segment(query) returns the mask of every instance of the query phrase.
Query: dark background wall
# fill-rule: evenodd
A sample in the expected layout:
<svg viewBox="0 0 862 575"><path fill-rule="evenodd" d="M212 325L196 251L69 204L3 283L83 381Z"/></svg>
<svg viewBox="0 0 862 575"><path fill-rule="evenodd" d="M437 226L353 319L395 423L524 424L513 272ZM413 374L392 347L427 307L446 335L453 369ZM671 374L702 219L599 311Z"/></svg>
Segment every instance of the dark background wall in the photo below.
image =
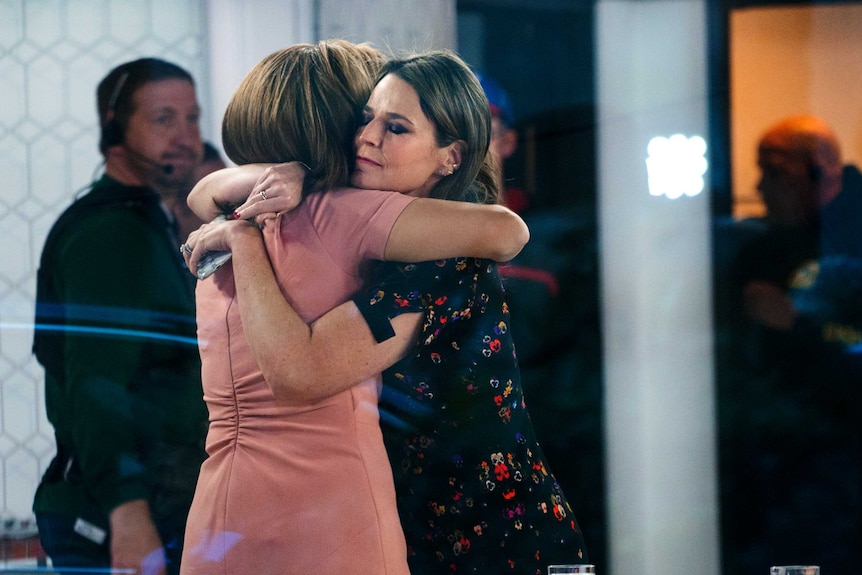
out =
<svg viewBox="0 0 862 575"><path fill-rule="evenodd" d="M479 72L496 80L506 89L514 107L519 140L517 152L504 164L507 184L526 190L531 202L522 215L531 228L531 242L512 264L521 270L550 274L559 286L556 293L540 281L511 277L506 279L510 296L512 329L520 359L528 408L552 470L562 486L585 533L592 564L607 567L602 409L601 346L598 298L598 260L596 218L594 54L593 49L593 2L581 1L458 0L458 52Z"/></svg>

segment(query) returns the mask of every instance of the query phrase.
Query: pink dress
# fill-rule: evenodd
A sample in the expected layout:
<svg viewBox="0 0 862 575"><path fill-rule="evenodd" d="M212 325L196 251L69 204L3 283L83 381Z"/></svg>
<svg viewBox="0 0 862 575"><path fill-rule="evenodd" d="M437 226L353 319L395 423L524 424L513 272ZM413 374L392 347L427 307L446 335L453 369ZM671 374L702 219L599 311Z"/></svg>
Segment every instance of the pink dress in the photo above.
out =
<svg viewBox="0 0 862 575"><path fill-rule="evenodd" d="M379 377L309 406L291 407L277 404L245 341L230 263L197 286L197 316L204 396L209 412L208 459L203 463L187 525L181 571L182 575L296 575L358 573L378 575L407 575L406 548L396 508L392 475L379 426L377 406ZM264 239L283 294L305 320L310 322L348 299L361 286L362 265L372 259L381 259L388 235L398 215L413 198L390 192L347 189L308 196L297 209L280 217L277 227L269 227Z"/></svg>

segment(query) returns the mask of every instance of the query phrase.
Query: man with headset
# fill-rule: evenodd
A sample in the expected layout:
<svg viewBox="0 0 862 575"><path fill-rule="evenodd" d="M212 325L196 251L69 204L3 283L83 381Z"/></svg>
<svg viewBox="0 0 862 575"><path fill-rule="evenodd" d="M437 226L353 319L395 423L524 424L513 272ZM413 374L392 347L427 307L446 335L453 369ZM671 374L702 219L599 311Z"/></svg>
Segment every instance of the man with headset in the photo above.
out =
<svg viewBox="0 0 862 575"><path fill-rule="evenodd" d="M158 575L178 573L185 521L204 453L207 414L202 398L195 318L194 285L181 256L171 207L191 188L202 153L198 105L193 79L187 71L161 59L145 58L118 65L102 80L97 89L97 106L102 129L100 149L104 157L104 175L56 221L45 243L38 273L34 353L45 369L46 412L55 430L57 453L37 489L33 506L44 548L54 566L120 569Z"/></svg>

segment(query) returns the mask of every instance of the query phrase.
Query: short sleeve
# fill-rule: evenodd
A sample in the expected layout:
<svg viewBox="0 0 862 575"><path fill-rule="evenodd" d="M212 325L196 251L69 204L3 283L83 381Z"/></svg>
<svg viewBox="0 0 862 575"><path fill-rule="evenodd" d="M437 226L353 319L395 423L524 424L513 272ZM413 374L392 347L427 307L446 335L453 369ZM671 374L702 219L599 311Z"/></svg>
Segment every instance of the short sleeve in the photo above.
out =
<svg viewBox="0 0 862 575"><path fill-rule="evenodd" d="M477 298L477 283L479 277L488 264L481 260L473 258L454 258L452 259L422 262L414 264L384 264L378 281L372 284L371 288L353 300L365 318L378 342L392 336L389 320L403 313L422 312L425 318L422 327L422 344L427 345L437 340L444 331L449 330L471 316L473 306L482 305L481 298Z"/></svg>
<svg viewBox="0 0 862 575"><path fill-rule="evenodd" d="M375 276L379 279L370 288L360 292L354 297L353 301L366 321L378 343L382 342L394 336L395 334L390 322L392 318L404 313L421 312L423 308L418 287L424 283L423 264L408 264L397 262L383 263Z"/></svg>
<svg viewBox="0 0 862 575"><path fill-rule="evenodd" d="M312 195L306 200L311 202L311 210L314 229L321 238L337 238L342 241L331 243L324 240L325 245L338 245L340 249L330 255L334 258L352 262L355 257L361 260L382 260L390 233L396 221L406 206L416 198L393 192L347 188L345 189Z"/></svg>

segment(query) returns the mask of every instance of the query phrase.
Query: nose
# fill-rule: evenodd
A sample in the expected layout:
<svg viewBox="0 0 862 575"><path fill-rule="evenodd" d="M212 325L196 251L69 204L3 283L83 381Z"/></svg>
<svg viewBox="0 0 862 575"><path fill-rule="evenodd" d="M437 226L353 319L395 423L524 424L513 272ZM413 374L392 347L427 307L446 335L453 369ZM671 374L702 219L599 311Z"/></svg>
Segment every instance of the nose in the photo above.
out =
<svg viewBox="0 0 862 575"><path fill-rule="evenodd" d="M184 122L179 122L179 125L174 134L174 138L181 144L197 148L201 148L202 144L199 121L190 119Z"/></svg>
<svg viewBox="0 0 862 575"><path fill-rule="evenodd" d="M368 123L358 128L356 139L357 143L376 147L380 145L382 131L379 126L380 125L373 120Z"/></svg>

